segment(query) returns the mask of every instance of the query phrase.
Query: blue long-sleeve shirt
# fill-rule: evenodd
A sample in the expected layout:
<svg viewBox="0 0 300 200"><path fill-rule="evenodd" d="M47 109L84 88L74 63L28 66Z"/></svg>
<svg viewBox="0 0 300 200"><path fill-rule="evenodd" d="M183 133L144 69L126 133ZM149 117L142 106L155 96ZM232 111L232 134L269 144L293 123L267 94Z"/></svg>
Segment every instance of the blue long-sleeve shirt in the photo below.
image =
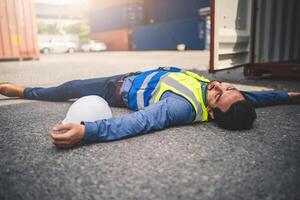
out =
<svg viewBox="0 0 300 200"><path fill-rule="evenodd" d="M158 103L153 104L149 106L142 110L128 114L126 114L120 117L114 117L109 119L101 120L94 122L85 122L85 134L84 139L88 141L109 141L139 135L137 134L142 134L157 130L160 130L171 126L188 124L192 123L195 115L194 110L192 106L188 101L181 97L170 92L166 92Z"/></svg>
<svg viewBox="0 0 300 200"><path fill-rule="evenodd" d="M84 122L85 130L84 140L89 141L111 141L134 136L166 128L171 126L180 125L191 124L195 116L195 112L191 104L184 98L171 92L166 92L159 102L151 105L142 110L121 116L122 117L115 117L94 122ZM246 99L255 107L259 107L277 104L288 101L288 94L285 92L262 92L256 93L246 92L242 92ZM132 79L126 79L121 91L125 104L129 101L127 95L132 83ZM206 90L206 87L201 89Z"/></svg>
<svg viewBox="0 0 300 200"><path fill-rule="evenodd" d="M289 97L287 92L253 92L241 91L241 92L247 101L248 100L255 108L262 107L270 106L274 105L285 104L289 103Z"/></svg>

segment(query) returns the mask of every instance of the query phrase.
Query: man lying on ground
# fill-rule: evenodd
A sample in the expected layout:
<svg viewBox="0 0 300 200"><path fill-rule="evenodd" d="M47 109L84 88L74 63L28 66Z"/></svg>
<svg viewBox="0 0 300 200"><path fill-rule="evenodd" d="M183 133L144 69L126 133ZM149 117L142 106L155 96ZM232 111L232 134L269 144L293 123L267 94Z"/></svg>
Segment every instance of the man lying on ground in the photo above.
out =
<svg viewBox="0 0 300 200"><path fill-rule="evenodd" d="M53 132L49 135L53 144L58 147L65 148L71 147L83 140L86 141L111 141L134 136L177 125L185 125L200 122L215 120L218 125L223 128L233 130L237 130L250 129L257 116L254 108L259 107L281 104L300 103L300 92L286 93L288 92L250 92L240 91L231 84L217 81L210 81L206 78L192 72L173 67L160 67L160 68L143 72L130 73L116 76L83 80L76 80L70 81L56 87L44 88L37 87L33 88L27 88L8 83L4 83L0 84L0 94L10 97L18 97L29 99L52 101L65 101L69 99L78 98L90 95L98 95L104 98L110 106L123 107L127 107L135 112L118 117L91 122L82 121L80 125L72 124L58 125L53 127L53 131L63 131L63 134L57 134Z"/></svg>

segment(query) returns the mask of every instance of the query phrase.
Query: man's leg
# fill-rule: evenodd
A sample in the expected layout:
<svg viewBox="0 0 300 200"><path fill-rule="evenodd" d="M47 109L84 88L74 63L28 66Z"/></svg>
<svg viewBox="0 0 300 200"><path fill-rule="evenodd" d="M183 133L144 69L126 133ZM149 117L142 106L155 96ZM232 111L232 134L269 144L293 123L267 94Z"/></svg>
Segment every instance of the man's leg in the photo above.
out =
<svg viewBox="0 0 300 200"><path fill-rule="evenodd" d="M9 97L8 93L12 95L28 99L42 100L51 101L65 101L69 99L75 98L79 98L84 96L93 95L97 95L102 97L112 106L123 106L120 98L116 96L116 85L117 81L121 79L123 75L118 75L110 77L98 78L83 80L75 80L64 83L56 87L44 88L41 87L27 88L11 85L10 87L6 86L6 88L4 83L1 90L1 86L0 84L0 93ZM4 90L6 90L6 93L3 92Z"/></svg>

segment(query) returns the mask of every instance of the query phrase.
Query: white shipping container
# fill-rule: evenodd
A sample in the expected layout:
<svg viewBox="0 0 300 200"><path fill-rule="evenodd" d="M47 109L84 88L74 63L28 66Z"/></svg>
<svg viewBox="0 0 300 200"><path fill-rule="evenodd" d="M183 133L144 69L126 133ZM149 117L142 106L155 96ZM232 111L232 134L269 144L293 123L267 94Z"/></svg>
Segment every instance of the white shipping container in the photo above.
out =
<svg viewBox="0 0 300 200"><path fill-rule="evenodd" d="M259 75L264 72L273 74L274 75L300 77L300 11L300 1L296 0L238 0L211 0L211 20L212 24L211 37L211 50L210 71L220 70L240 66L245 66L245 75Z"/></svg>

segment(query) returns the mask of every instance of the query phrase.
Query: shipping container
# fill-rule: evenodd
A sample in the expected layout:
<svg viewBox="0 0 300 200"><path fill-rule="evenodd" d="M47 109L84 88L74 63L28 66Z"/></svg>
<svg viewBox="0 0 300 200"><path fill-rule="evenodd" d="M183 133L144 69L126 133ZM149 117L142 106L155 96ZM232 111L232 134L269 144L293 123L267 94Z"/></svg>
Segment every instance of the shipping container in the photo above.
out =
<svg viewBox="0 0 300 200"><path fill-rule="evenodd" d="M147 25L134 27L133 29L132 44L133 42L132 48L135 50L176 50L178 45L185 45L186 49L191 50L203 50L205 46L204 45L204 37L201 38L201 32L206 30L202 30L203 26L200 18L194 18L196 19L182 20L164 22Z"/></svg>
<svg viewBox="0 0 300 200"><path fill-rule="evenodd" d="M145 17L146 23L157 23L165 21L175 20L182 19L194 18L198 16L198 10L201 8L209 6L209 0L145 0L144 4L145 6Z"/></svg>
<svg viewBox="0 0 300 200"><path fill-rule="evenodd" d="M91 13L90 18L91 31L93 32L97 32L106 31L117 29L128 28L135 25L139 25L143 23L143 5L139 4L133 4L129 5L126 5L118 6L103 10L96 11Z"/></svg>
<svg viewBox="0 0 300 200"><path fill-rule="evenodd" d="M130 50L131 48L132 29L121 29L119 30L108 31L104 32L94 33L91 34L91 38L96 41L103 42L107 45L108 49L108 50L115 51L123 51Z"/></svg>
<svg viewBox="0 0 300 200"><path fill-rule="evenodd" d="M24 59L39 59L39 52L37 42L37 30L35 13L34 0L0 0L0 59L17 59L21 60Z"/></svg>
<svg viewBox="0 0 300 200"><path fill-rule="evenodd" d="M93 11L98 11L113 7L124 5L133 4L143 4L144 0L90 0L89 3L90 11L95 12Z"/></svg>
<svg viewBox="0 0 300 200"><path fill-rule="evenodd" d="M232 67L245 66L244 75L251 76L261 75L265 73L271 74L275 76L288 76L300 78L300 11L300 1L296 0L291 0L287 1L281 0L225 0L212 0L211 13L212 24L210 70L213 71L231 68Z"/></svg>

